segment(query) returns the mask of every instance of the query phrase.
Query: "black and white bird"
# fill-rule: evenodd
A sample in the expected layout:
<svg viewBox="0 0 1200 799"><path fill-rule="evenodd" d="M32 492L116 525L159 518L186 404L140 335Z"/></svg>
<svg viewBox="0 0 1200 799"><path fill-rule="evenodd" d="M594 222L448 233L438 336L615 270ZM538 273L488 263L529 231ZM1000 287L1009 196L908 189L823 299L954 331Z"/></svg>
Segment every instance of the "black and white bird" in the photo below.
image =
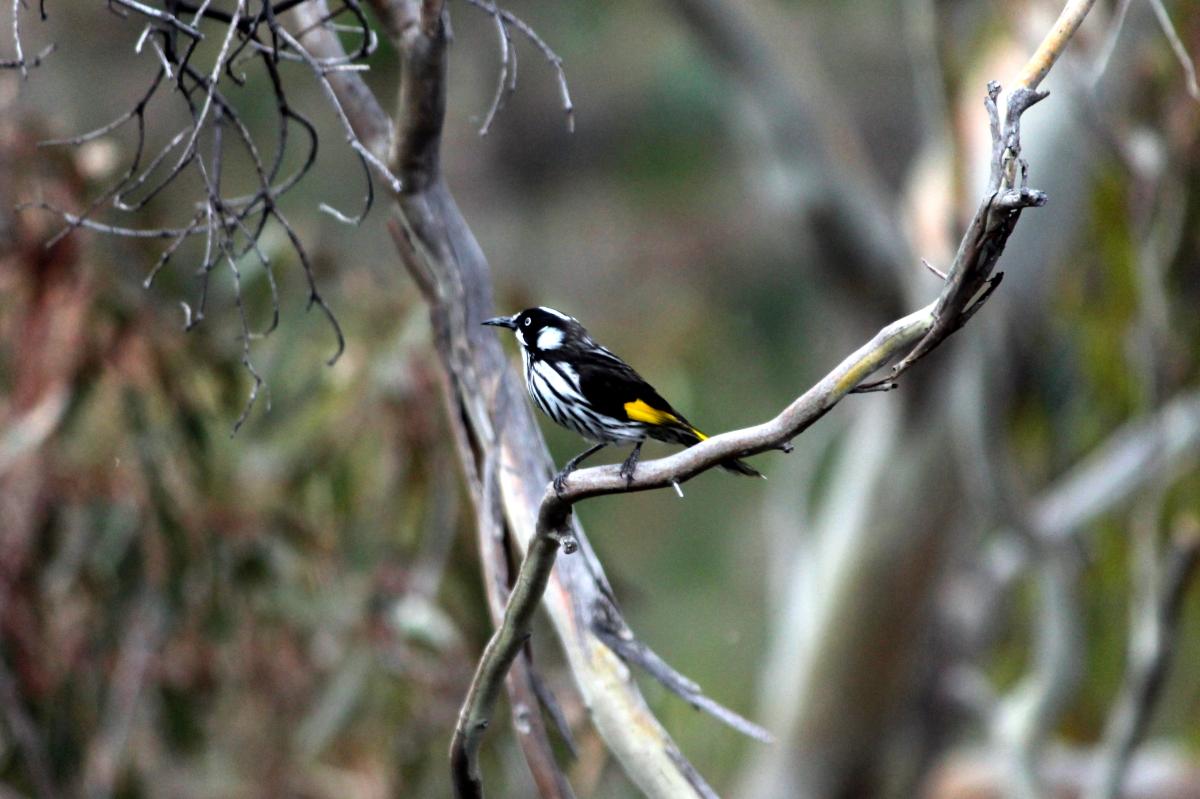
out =
<svg viewBox="0 0 1200 799"><path fill-rule="evenodd" d="M512 329L521 348L527 390L534 403L553 420L596 444L568 461L554 479L555 490L561 493L567 476L585 459L611 443L635 442L631 453L622 465L619 473L631 483L643 443L647 438L690 446L708 437L689 422L627 363L595 341L577 320L549 307L534 307L515 314L488 319L481 324ZM741 460L731 459L719 464L728 471L750 476L763 476Z"/></svg>

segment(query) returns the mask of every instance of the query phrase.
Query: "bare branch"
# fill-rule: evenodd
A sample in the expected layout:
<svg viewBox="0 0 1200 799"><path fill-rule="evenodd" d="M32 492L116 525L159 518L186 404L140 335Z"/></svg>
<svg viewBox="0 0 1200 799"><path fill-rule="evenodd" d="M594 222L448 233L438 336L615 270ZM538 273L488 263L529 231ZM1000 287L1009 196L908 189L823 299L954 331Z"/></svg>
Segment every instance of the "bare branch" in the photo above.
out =
<svg viewBox="0 0 1200 799"><path fill-rule="evenodd" d="M990 275L1023 208L1045 204L1045 196L1024 186L1024 166L1020 160L1019 118L1024 111L1045 96L1035 89L1064 48L1092 3L1069 2L1063 16L1030 61L1009 101L1006 123L1001 129L995 106L999 85L990 84L987 103L993 130L993 177L991 186L964 238L940 297L930 305L887 326L774 419L758 426L717 435L667 458L642 463L630 481L621 475L619 466L597 467L571 473L561 495L547 485L540 505L535 531L518 576L519 591L513 591L503 622L484 651L462 709L451 750L453 772L478 796L481 788L476 756L502 681L528 632L533 610L544 591L560 542L570 538L569 518L573 504L588 497L673 486L731 457L742 457L781 447L806 429L879 368L908 350L887 379L864 386L880 389L967 322L999 281Z"/></svg>
<svg viewBox="0 0 1200 799"><path fill-rule="evenodd" d="M55 51L57 46L52 43L45 47L35 55L33 59L27 60L22 57L15 59L0 59L0 69L20 69L24 72L29 68L35 68L41 65L46 58Z"/></svg>
<svg viewBox="0 0 1200 799"><path fill-rule="evenodd" d="M360 140L373 153L380 158L388 157L394 136L393 122L384 111L360 74L352 72L335 72L328 75L329 82L341 101L341 105ZM325 0L313 0L296 8L297 17L303 27L296 35L311 55L319 59L321 63L338 63L347 56L339 40L327 24L331 18Z"/></svg>
<svg viewBox="0 0 1200 799"><path fill-rule="evenodd" d="M12 35L16 57L15 61L6 61L0 62L0 68L18 68L23 79L28 77L28 67L38 67L44 58L55 49L53 43L38 53L32 61L27 61L24 56L19 23L19 16L21 8L26 6L25 0L12 0ZM39 4L39 14L42 20L47 19L43 0Z"/></svg>
<svg viewBox="0 0 1200 799"><path fill-rule="evenodd" d="M530 25L509 11L498 8L493 0L467 0L470 4L487 12L495 18L500 31L502 58L502 68L493 104L480 131L481 136L486 134L506 91L504 60L511 50L512 76L507 92L514 90L516 85L516 66L515 53L508 46L511 42L506 27L510 25L518 30L538 49L554 71L559 91L568 131L574 132L574 109L563 65L563 60Z"/></svg>
<svg viewBox="0 0 1200 799"><path fill-rule="evenodd" d="M1033 530L1051 544L1060 544L1102 513L1128 499L1140 488L1187 463L1200 448L1200 392L1193 392L1175 399L1153 414L1130 422L1110 436L1105 444L1097 448L1064 476L1034 504L1030 514Z"/></svg>
<svg viewBox="0 0 1200 799"><path fill-rule="evenodd" d="M1046 35L1019 75L1016 82L1018 89L1024 89L1030 92L1035 92L1040 84L1063 52L1094 4L1095 0L1068 0L1058 18L1051 29Z"/></svg>
<svg viewBox="0 0 1200 799"><path fill-rule="evenodd" d="M101 727L87 748L80 795L92 799L102 799L113 795L134 720L140 705L140 698L152 658L159 648L167 628L166 612L160 599L149 591L136 602L121 641L109 684Z"/></svg>
<svg viewBox="0 0 1200 799"><path fill-rule="evenodd" d="M707 713L740 733L763 743L774 743L774 737L765 729L702 694L700 686L677 671L642 642L633 637L620 618L610 618L600 615L593 625L601 639L627 662L638 665L669 690L685 700L696 709Z"/></svg>
<svg viewBox="0 0 1200 799"><path fill-rule="evenodd" d="M195 40L201 40L205 37L197 28L182 21L176 15L162 11L134 0L112 0L116 4L163 23L191 37Z"/></svg>
<svg viewBox="0 0 1200 799"><path fill-rule="evenodd" d="M376 154L359 139L331 83L327 72L298 40L284 29L277 27L276 32L292 49L300 55L313 71L344 129L348 142L354 151L386 180L393 191L399 193L402 189L401 181Z"/></svg>
<svg viewBox="0 0 1200 799"><path fill-rule="evenodd" d="M512 712L513 725L542 799L573 799L574 795L565 776L558 767L539 710L540 696L536 687L531 653L527 646L514 663L506 684ZM504 518L496 472L496 459L494 449L484 465L478 501L478 534L489 610L496 625L500 624L509 592L509 568L505 542Z"/></svg>
<svg viewBox="0 0 1200 799"><path fill-rule="evenodd" d="M12 0L12 35L16 57L15 65L20 71L22 78L28 78L28 73L27 66L25 61L21 38L19 22L21 6L21 0Z"/></svg>
<svg viewBox="0 0 1200 799"><path fill-rule="evenodd" d="M991 274L1024 208L1044 205L1047 197L1041 192L1027 188L1025 179L1027 168L1021 156L1020 123L1023 113L1047 95L1036 89L1059 57L1093 5L1095 0L1069 0L1052 28L1023 68L1008 99L1006 116L1001 128L996 102L1001 87L995 83L990 84L986 104L992 125L993 152L988 190L961 242L947 278L948 283L959 284L958 290L944 292L935 313L936 322L924 339L890 371L887 377L862 388L869 391L893 383L901 374L938 346L964 324L994 290Z"/></svg>
<svg viewBox="0 0 1200 799"><path fill-rule="evenodd" d="M1061 549L1046 553L1037 561L1038 605L1033 662L1027 674L995 708L995 734L1008 766L1008 794L1018 799L1038 799L1046 794L1038 769L1046 738L1078 682L1080 671L1082 641L1081 618L1077 585L1079 565L1077 552Z"/></svg>
<svg viewBox="0 0 1200 799"><path fill-rule="evenodd" d="M459 794L465 796L479 796L480 778L476 756L498 695L498 688L529 632L533 612L545 589L560 543L570 537L569 516L574 503L592 496L665 487L687 479L726 460L780 447L820 418L864 378L923 336L933 323L933 304L885 328L770 422L751 428L717 435L669 457L641 463L631 482L621 475L619 466L595 467L572 473L561 496L548 485L541 503L535 532L528 548L502 623L483 653L462 710L451 751L454 773L465 774L477 792Z"/></svg>
<svg viewBox="0 0 1200 799"><path fill-rule="evenodd" d="M473 487L486 464L485 452L498 451L500 489L509 531L517 548L527 547L534 531L539 497L552 467L540 434L498 341L477 323L492 309L491 280L486 259L449 192L440 170L439 147L445 108L445 33L436 5L402 0L374 0L373 8L402 56L399 123L392 161L406 188L396 199L400 213L392 233L401 257L429 302L435 342L445 370L450 423L462 427L459 454ZM698 783L687 775L695 769L681 767L678 749L647 707L622 660L597 637L590 624L594 607L611 601L611 590L581 528L573 526L571 539L578 544L578 556L563 560L549 576L552 586L545 603L594 726L636 786L651 796L695 796ZM350 114L371 113L370 107L358 107Z"/></svg>
<svg viewBox="0 0 1200 799"><path fill-rule="evenodd" d="M540 567L536 569L522 568L508 600L504 620L498 630L507 634L494 636L485 650L481 662L498 657L507 658L505 673L528 639L533 614L545 589L559 544L559 539L543 535L531 543L529 554ZM473 681L469 697L475 700L464 703L455 732L455 740L451 748L451 761L456 793L460 797L482 796L482 788L477 759L478 749L482 741L482 733L490 721L490 715L473 712L477 707L491 709L494 705L504 678L498 681ZM548 552L550 556L533 554L540 550Z"/></svg>
<svg viewBox="0 0 1200 799"><path fill-rule="evenodd" d="M1150 4L1178 62L1184 73L1187 91L1192 98L1200 102L1200 86L1197 82L1197 76L1194 62L1188 53L1173 24L1162 0L1151 0Z"/></svg>
<svg viewBox="0 0 1200 799"><path fill-rule="evenodd" d="M1137 591L1132 604L1126 673L1106 726L1099 765L1087 795L1091 799L1113 799L1122 794L1122 785L1136 747L1142 739L1162 691L1179 636L1183 600L1200 564L1200 525L1194 517L1182 520L1170 540L1165 557L1158 553L1155 519L1148 528L1133 536L1139 551L1137 566L1140 577L1134 580ZM1158 502L1152 506L1156 516Z"/></svg>
<svg viewBox="0 0 1200 799"><path fill-rule="evenodd" d="M501 57L501 61L495 93L490 107L479 130L481 136L487 135L496 116L508 95L515 91L517 71L516 53L512 46L511 36L504 18L500 14L494 2L491 1L489 9L495 23Z"/></svg>
<svg viewBox="0 0 1200 799"><path fill-rule="evenodd" d="M859 387L859 392L894 387L896 379L960 328L976 313L998 285L1001 275L992 273L1024 208L1045 205L1045 194L1016 183L1015 169L1020 160L1020 119L1025 110L1046 96L1020 85L1010 96L1005 124L1001 129L996 104L1001 87L994 82L989 85L985 102L991 123L993 149L989 187L960 245L946 278L946 285L934 311L935 322L926 336L880 380Z"/></svg>

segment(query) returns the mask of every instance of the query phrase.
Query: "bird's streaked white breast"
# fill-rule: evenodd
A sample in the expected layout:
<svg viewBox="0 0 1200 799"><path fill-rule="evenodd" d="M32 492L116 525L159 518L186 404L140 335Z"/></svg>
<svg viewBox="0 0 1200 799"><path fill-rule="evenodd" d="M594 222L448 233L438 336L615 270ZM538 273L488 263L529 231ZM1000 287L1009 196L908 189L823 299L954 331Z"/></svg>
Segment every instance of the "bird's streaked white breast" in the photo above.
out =
<svg viewBox="0 0 1200 799"><path fill-rule="evenodd" d="M533 363L533 368L537 376L562 397L567 399L580 397L578 387L569 379L562 374L553 366L545 361L540 360Z"/></svg>

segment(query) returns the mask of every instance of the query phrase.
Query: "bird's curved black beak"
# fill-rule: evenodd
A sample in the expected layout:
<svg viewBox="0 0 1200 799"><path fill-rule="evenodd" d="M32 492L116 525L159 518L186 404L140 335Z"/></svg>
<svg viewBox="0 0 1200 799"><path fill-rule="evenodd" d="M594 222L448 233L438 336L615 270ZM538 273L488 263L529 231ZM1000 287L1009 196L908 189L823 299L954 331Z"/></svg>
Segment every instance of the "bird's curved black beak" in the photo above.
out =
<svg viewBox="0 0 1200 799"><path fill-rule="evenodd" d="M510 329L516 329L517 325L515 320L513 317L505 316L500 316L483 321L482 324L484 325L504 327Z"/></svg>

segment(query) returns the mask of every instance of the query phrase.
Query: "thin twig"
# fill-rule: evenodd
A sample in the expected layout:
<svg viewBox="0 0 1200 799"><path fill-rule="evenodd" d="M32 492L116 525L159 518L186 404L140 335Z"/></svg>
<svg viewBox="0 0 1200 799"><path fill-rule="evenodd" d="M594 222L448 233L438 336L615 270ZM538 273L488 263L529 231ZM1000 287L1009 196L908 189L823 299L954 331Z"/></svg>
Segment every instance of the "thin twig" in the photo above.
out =
<svg viewBox="0 0 1200 799"><path fill-rule="evenodd" d="M205 37L197 28L182 21L176 15L167 13L133 0L111 0L117 4L163 23L197 40L201 40Z"/></svg>
<svg viewBox="0 0 1200 799"><path fill-rule="evenodd" d="M534 28L511 12L497 7L494 0L466 0L472 5L481 9L520 31L541 53L554 71L559 91L568 131L573 133L575 125L573 105L562 59L537 32ZM485 132L490 123L490 119L481 132Z"/></svg>
<svg viewBox="0 0 1200 799"><path fill-rule="evenodd" d="M311 68L318 80L343 128L348 143L356 153L385 179L393 192L398 193L403 189L402 182L377 155L360 140L331 83L328 74L302 44L285 29L279 28L277 33Z"/></svg>
<svg viewBox="0 0 1200 799"><path fill-rule="evenodd" d="M494 2L490 2L490 9L496 28L501 57L497 83L493 99L479 131L480 136L487 135L495 118L508 95L516 89L516 54L507 25Z"/></svg>
<svg viewBox="0 0 1200 799"><path fill-rule="evenodd" d="M1166 8L1161 0L1151 0L1151 6L1176 58L1184 72L1187 91L1192 98L1200 103L1200 86L1197 82L1197 75L1195 65L1192 59L1178 34Z"/></svg>
<svg viewBox="0 0 1200 799"><path fill-rule="evenodd" d="M1094 63L1091 80L1093 89L1106 72L1125 24L1129 9L1132 4L1133 0L1119 0L1118 4L1112 15L1102 48Z"/></svg>
<svg viewBox="0 0 1200 799"><path fill-rule="evenodd" d="M21 6L21 0L12 0L12 35L16 57L15 65L19 69L22 79L28 78L28 71L24 56L21 39L19 22Z"/></svg>
<svg viewBox="0 0 1200 799"><path fill-rule="evenodd" d="M627 662L638 665L670 691L685 700L696 709L706 712L740 733L763 743L774 743L775 739L766 729L716 702L702 693L700 686L677 671L642 642L634 638L622 635L624 625L609 626L606 622L612 621L601 616L593 626L600 638Z"/></svg>

